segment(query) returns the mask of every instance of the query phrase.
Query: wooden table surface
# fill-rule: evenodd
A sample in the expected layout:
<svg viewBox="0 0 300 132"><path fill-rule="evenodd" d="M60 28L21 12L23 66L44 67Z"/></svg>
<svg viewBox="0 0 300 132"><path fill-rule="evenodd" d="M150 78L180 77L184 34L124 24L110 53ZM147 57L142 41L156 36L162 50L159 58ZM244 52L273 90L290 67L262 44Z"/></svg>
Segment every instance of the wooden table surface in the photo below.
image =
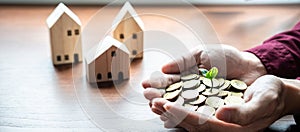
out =
<svg viewBox="0 0 300 132"><path fill-rule="evenodd" d="M0 5L0 12L0 131L100 131L170 131L162 127L163 123L150 110L147 102L143 97L142 92L141 81L159 72L162 65L173 58L163 50L175 53L181 51L177 46L183 46L188 50L199 44L183 24L161 15L172 16L190 24L194 27L198 25L201 30L197 30L203 43L225 43L236 47L242 50L261 44L265 39L279 32L290 29L300 18L300 10L299 5L279 6L200 6L194 9L187 7L164 6L152 7L143 6L136 8L138 12L155 13L157 15L149 14L142 17L145 24L147 34L145 39L145 56L143 60L139 60L131 62L131 79L115 86L106 86L99 88L87 83L83 64L67 65L56 67L52 66L50 51L49 34L45 21L55 6L10 6ZM83 41L84 53L100 39L108 26L118 8L104 10L96 13L102 6L69 6L82 20L84 30ZM276 122L270 127L270 131L285 131L291 125L296 123L290 115ZM206 21L198 24L197 16ZM155 38L160 35L160 39Z"/></svg>

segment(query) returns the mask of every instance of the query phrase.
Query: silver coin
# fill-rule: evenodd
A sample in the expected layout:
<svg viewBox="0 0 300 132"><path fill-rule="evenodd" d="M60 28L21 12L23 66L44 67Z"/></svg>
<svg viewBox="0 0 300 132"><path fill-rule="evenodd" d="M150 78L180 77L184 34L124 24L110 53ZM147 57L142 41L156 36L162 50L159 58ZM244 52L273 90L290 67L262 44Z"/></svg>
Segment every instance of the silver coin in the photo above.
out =
<svg viewBox="0 0 300 132"><path fill-rule="evenodd" d="M200 85L200 81L198 80L188 80L190 81L185 81L183 84L183 88L186 89L192 89L198 87Z"/></svg>
<svg viewBox="0 0 300 132"><path fill-rule="evenodd" d="M224 105L224 100L218 97L208 97L206 100L205 105L206 103L209 107L210 106L214 108L218 108Z"/></svg>
<svg viewBox="0 0 300 132"><path fill-rule="evenodd" d="M215 88L219 86L219 81L218 80L213 78L212 80L208 79L209 78L204 78L202 82L203 82L203 85L204 83L207 87L211 87Z"/></svg>

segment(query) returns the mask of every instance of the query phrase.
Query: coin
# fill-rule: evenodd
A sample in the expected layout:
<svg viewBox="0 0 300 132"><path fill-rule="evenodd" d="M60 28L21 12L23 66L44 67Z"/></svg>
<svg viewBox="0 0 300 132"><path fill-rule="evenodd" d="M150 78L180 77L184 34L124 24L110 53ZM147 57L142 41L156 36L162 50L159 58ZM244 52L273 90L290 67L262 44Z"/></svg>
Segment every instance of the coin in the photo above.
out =
<svg viewBox="0 0 300 132"><path fill-rule="evenodd" d="M194 105L198 105L204 103L207 97L203 96L204 95L199 95L197 99L197 100L190 102L189 103L189 104Z"/></svg>
<svg viewBox="0 0 300 132"><path fill-rule="evenodd" d="M197 112L208 116L213 116L215 113L215 109L212 107L205 105L204 106L200 106L197 110Z"/></svg>
<svg viewBox="0 0 300 132"><path fill-rule="evenodd" d="M220 90L217 96L222 97L224 97L228 95L229 91Z"/></svg>
<svg viewBox="0 0 300 132"><path fill-rule="evenodd" d="M185 100L185 101L189 102L187 101L193 101L197 99L199 95L199 92L196 90L185 90L187 91L183 91L181 94L181 95Z"/></svg>
<svg viewBox="0 0 300 132"><path fill-rule="evenodd" d="M182 81L186 81L196 79L200 78L199 77L199 75L195 74L191 74L183 76L181 78Z"/></svg>
<svg viewBox="0 0 300 132"><path fill-rule="evenodd" d="M204 103L214 108L218 108L224 105L224 100L218 97L216 97L212 96L214 97L209 97L205 100L207 101Z"/></svg>
<svg viewBox="0 0 300 132"><path fill-rule="evenodd" d="M184 103L184 98L180 96L178 96L177 101L176 99L175 103L182 106Z"/></svg>
<svg viewBox="0 0 300 132"><path fill-rule="evenodd" d="M247 89L247 87L246 83L242 82L244 81L236 80L231 80L231 86L238 90L243 90Z"/></svg>
<svg viewBox="0 0 300 132"><path fill-rule="evenodd" d="M177 98L175 97L178 97L180 93L182 90L183 89L178 89L180 90L176 90L172 92L168 92L163 95L163 99L164 98L170 101L175 101L173 100Z"/></svg>
<svg viewBox="0 0 300 132"><path fill-rule="evenodd" d="M200 85L200 81L198 80L188 80L190 81L185 81L183 84L183 88L186 89L190 89L195 88Z"/></svg>
<svg viewBox="0 0 300 132"><path fill-rule="evenodd" d="M207 87L203 84L199 84L201 85L197 88L196 89L199 93L203 92L206 88Z"/></svg>
<svg viewBox="0 0 300 132"><path fill-rule="evenodd" d="M231 105L240 104L244 104L245 103L244 99L240 98L242 97L234 96L229 96L225 98L224 101L226 105Z"/></svg>
<svg viewBox="0 0 300 132"><path fill-rule="evenodd" d="M219 86L219 81L218 80L213 78L212 80L208 79L209 78L204 78L203 80L203 84L204 84L208 87L214 87L215 88Z"/></svg>
<svg viewBox="0 0 300 132"><path fill-rule="evenodd" d="M199 71L200 75L205 76L207 75L205 74L209 71L208 70L203 68L199 68Z"/></svg>
<svg viewBox="0 0 300 132"><path fill-rule="evenodd" d="M228 96L232 96L243 97L243 93L241 92L230 92L229 91Z"/></svg>
<svg viewBox="0 0 300 132"><path fill-rule="evenodd" d="M207 89L206 89L202 94L206 96L213 96L218 94L219 92L219 90L214 88L210 89L211 88Z"/></svg>
<svg viewBox="0 0 300 132"><path fill-rule="evenodd" d="M175 83L171 85L170 85L166 88L166 92L170 92L178 89L181 88L183 83L181 81L176 83Z"/></svg>
<svg viewBox="0 0 300 132"><path fill-rule="evenodd" d="M243 92L247 89L247 85L242 81L234 79L235 80L227 80L223 78L214 78L211 80L205 77L208 70L203 68L199 68L199 74L192 74L186 75L181 77L181 81L171 84L167 88L163 88L165 94L163 94L163 98L176 103L178 105L180 105L190 110L207 115L212 116L216 113L216 109L224 105L241 104L245 103L243 96Z"/></svg>
<svg viewBox="0 0 300 132"><path fill-rule="evenodd" d="M196 111L198 107L199 106L196 106L188 104L184 104L183 106L187 109L192 111Z"/></svg>
<svg viewBox="0 0 300 132"><path fill-rule="evenodd" d="M221 78L219 78L217 79L219 83L219 87L223 86L225 82L225 79Z"/></svg>
<svg viewBox="0 0 300 132"><path fill-rule="evenodd" d="M223 85L218 89L223 90L224 90L229 88L231 84L231 81L227 80L225 80Z"/></svg>
<svg viewBox="0 0 300 132"><path fill-rule="evenodd" d="M200 76L198 80L201 82L202 82L205 77L201 76Z"/></svg>

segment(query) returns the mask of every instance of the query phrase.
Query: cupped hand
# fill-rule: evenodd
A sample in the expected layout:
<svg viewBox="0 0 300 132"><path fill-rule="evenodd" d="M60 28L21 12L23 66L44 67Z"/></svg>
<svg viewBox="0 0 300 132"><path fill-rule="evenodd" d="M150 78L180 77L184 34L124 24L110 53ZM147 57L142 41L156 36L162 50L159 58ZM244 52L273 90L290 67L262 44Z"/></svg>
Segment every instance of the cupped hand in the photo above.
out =
<svg viewBox="0 0 300 132"><path fill-rule="evenodd" d="M234 131L254 131L256 126L244 125L245 123L238 125L237 120L231 121L231 123L228 123L221 120L221 111L219 111L218 119L214 117L210 118L205 117L201 114L198 114L192 111L185 110L182 106L171 105L169 101L161 98L163 93L156 89L157 88L165 87L176 82L180 80L180 74L184 72L197 72L199 66L204 68L209 69L213 66L216 66L218 69L225 70L219 67L224 67L224 65L210 65L212 61L225 61L226 66L225 72L227 78L232 78L239 79L245 82L249 85L250 84L259 77L266 74L265 68L260 61L256 56L250 53L245 52L241 52L234 48L230 46L226 45L210 45L209 50L203 50L198 48L189 54L181 58L167 64L162 67L162 71L165 73L160 76L146 80L142 84L145 89L144 95L150 102L150 106L153 112L157 114L161 115L161 120L165 122L165 127L171 127L180 126L188 130L193 131L204 130L217 131L221 131L227 129ZM217 62L212 64L218 64ZM225 112L226 110L225 106L224 108ZM179 115L181 117L175 117Z"/></svg>
<svg viewBox="0 0 300 132"><path fill-rule="evenodd" d="M266 74L265 68L261 62L254 54L246 52L242 52L233 47L228 45L216 44L211 44L206 46L206 51L202 48L198 47L190 53L185 55L178 59L167 64L162 67L162 72L168 75L167 80L159 81L152 79L145 80L142 84L144 88L153 87L157 88L157 86L162 87L154 83L164 83L171 84L180 80L179 74L190 72L198 72L198 67L209 69L212 67L211 63L215 64L217 65L212 65L219 69L219 73L227 75L220 75L230 79L237 79L241 80L245 82L249 85L256 79L261 76ZM222 61L224 63L218 63ZM226 67L226 69L223 68Z"/></svg>
<svg viewBox="0 0 300 132"><path fill-rule="evenodd" d="M229 130L233 132L242 132L251 130L251 129L237 125L239 124L228 123L218 119L212 116L205 115L205 114L189 110L175 103L170 102L162 98L157 98L153 100L152 110L159 111L160 119L164 122L164 126L167 128L181 127L185 129L190 132L207 131L220 131Z"/></svg>
<svg viewBox="0 0 300 132"><path fill-rule="evenodd" d="M147 99L151 100L151 106L152 111L159 115L161 119L164 123L166 128L178 127L182 127L189 131L221 131L225 130L236 131L258 131L262 130L284 115L286 114L284 110L285 106L285 100L287 95L282 82L278 77L270 75L265 75L258 78L253 84L249 86L244 95L246 103L241 105L232 105L224 106L219 108L216 113L216 117L209 117L203 114L188 110L183 107L170 102L160 97L164 94L158 90L154 88L146 88L144 94Z"/></svg>
<svg viewBox="0 0 300 132"><path fill-rule="evenodd" d="M227 122L239 124L251 128L255 127L257 131L265 128L281 117L286 114L284 109L285 107L286 90L283 87L283 83L278 77L271 75L265 75L260 77L252 84L248 88L245 92L244 97L246 103L242 105L224 106L218 109L215 116L219 119Z"/></svg>
<svg viewBox="0 0 300 132"><path fill-rule="evenodd" d="M204 68L209 69L213 66L218 68L221 76L226 77L230 79L239 79L245 82L249 85L257 78L267 73L261 61L253 54L248 52L242 52L233 47L228 45L218 44L208 44L205 49L198 47L190 53L174 61L167 64L162 67L162 71L167 74L178 74L182 72L190 71L192 72L196 70L198 66Z"/></svg>

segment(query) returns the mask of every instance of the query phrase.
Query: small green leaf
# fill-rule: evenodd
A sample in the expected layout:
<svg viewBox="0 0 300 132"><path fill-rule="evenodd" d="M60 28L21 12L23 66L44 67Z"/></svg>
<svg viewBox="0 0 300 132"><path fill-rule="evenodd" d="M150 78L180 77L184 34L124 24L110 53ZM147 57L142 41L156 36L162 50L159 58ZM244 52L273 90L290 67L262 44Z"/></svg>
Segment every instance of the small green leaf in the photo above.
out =
<svg viewBox="0 0 300 132"><path fill-rule="evenodd" d="M218 69L216 67L212 67L206 74L206 78L212 79L216 77L218 73Z"/></svg>

